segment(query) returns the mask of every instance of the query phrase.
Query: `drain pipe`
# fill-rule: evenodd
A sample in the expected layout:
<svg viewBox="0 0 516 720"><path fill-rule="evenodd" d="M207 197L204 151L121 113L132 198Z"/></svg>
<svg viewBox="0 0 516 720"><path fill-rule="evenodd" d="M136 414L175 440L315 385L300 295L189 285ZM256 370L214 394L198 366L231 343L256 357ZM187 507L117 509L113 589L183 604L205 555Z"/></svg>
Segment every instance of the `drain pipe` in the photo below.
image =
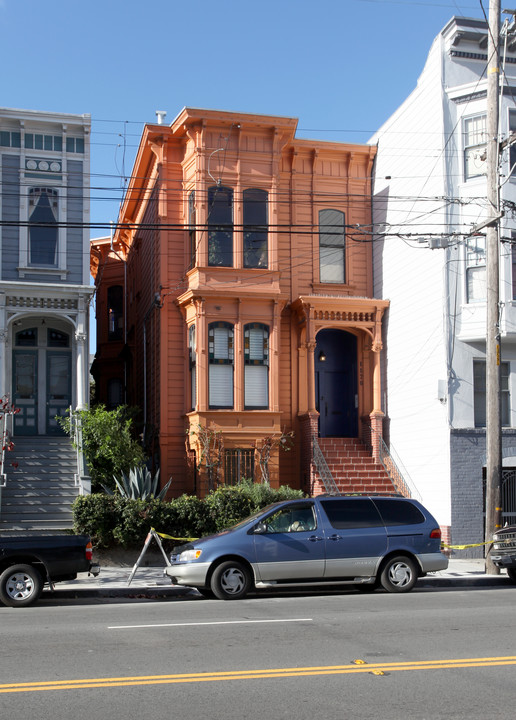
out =
<svg viewBox="0 0 516 720"><path fill-rule="evenodd" d="M147 426L147 364L146 335L146 324L149 317L154 308L160 309L163 305L159 291L158 293L155 293L154 298L149 308L144 317L143 326L143 406L144 415L143 420L143 428L142 445L145 441Z"/></svg>

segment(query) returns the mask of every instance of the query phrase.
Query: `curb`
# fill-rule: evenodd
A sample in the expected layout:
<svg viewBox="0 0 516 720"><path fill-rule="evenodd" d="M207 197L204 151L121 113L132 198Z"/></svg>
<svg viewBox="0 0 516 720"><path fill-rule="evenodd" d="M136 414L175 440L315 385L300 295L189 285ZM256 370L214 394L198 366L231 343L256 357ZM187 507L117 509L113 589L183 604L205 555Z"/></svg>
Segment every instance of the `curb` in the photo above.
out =
<svg viewBox="0 0 516 720"><path fill-rule="evenodd" d="M200 597L195 589L181 586L145 585L105 587L89 587L82 585L75 588L69 584L62 588L57 583L54 592L47 588L44 591L41 599L64 599L111 598L146 599L185 598L190 596L194 599ZM415 589L449 588L464 589L472 587L480 588L497 587L512 587L516 589L516 585L505 575L482 575L470 576L459 575L455 577L445 576L441 577L429 576L418 579ZM277 588L278 592L284 592L294 591L298 593L318 591L323 592L324 588L315 585L313 588ZM260 591L261 597L266 596L266 591ZM342 585L341 588L345 591L348 586ZM330 589L334 590L337 586L333 585Z"/></svg>

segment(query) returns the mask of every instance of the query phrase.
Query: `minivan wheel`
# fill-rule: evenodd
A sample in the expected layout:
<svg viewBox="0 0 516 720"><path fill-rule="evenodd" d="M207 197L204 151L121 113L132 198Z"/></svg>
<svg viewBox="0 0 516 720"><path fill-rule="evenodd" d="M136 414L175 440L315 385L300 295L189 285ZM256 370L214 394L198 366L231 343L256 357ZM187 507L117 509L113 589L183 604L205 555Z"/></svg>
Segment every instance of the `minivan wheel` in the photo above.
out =
<svg viewBox="0 0 516 720"><path fill-rule="evenodd" d="M408 592L412 590L417 580L418 574L415 562L407 556L397 556L389 559L383 568L380 577L380 582L383 588L388 592L397 593Z"/></svg>
<svg viewBox="0 0 516 720"><path fill-rule="evenodd" d="M211 589L213 593L218 599L229 600L240 599L246 596L252 585L251 577L247 568L241 563L237 561L226 561L216 567L211 578Z"/></svg>

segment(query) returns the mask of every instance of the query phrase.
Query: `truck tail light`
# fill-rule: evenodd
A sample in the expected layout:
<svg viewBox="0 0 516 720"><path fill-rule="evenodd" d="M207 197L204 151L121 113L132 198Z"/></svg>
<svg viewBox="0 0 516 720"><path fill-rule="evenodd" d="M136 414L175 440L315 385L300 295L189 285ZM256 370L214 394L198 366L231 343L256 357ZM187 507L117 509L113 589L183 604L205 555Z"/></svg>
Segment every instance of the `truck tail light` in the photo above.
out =
<svg viewBox="0 0 516 720"><path fill-rule="evenodd" d="M439 528L434 528L430 533L430 538L441 539L442 534L441 533L441 529Z"/></svg>
<svg viewBox="0 0 516 720"><path fill-rule="evenodd" d="M86 555L86 559L89 561L91 561L93 552L92 551L92 544L90 540L86 545L85 553Z"/></svg>

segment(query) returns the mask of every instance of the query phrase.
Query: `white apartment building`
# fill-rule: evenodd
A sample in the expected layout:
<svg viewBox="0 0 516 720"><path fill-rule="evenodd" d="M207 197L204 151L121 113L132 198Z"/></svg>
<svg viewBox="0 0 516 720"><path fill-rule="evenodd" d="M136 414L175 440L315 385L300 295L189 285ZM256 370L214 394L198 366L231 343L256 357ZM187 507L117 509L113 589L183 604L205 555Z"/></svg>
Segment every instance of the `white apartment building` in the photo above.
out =
<svg viewBox="0 0 516 720"><path fill-rule="evenodd" d="M435 39L414 91L369 141L378 147L374 176L374 295L391 300L385 327L383 369L386 392L384 397L385 433L428 507L444 527L450 527L453 543L481 543L484 534L485 418L486 301L485 231L475 235L472 229L486 218L486 161L487 25L483 20L453 17ZM504 521L516 521L516 283L515 246L516 172L510 172L516 160L516 146L501 153L500 178L503 217L500 230L500 330L502 341L503 507ZM516 35L501 39L500 141L516 128ZM482 555L482 547L460 555Z"/></svg>

